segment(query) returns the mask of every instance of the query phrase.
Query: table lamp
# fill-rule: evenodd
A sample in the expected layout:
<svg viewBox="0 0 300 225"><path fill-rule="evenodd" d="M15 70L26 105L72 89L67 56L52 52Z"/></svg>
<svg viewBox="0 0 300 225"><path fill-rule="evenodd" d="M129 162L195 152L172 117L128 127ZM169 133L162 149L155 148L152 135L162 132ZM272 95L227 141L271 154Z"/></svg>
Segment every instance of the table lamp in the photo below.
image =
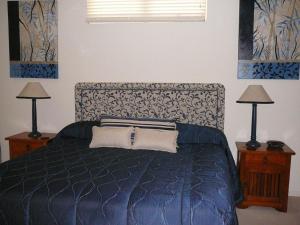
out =
<svg viewBox="0 0 300 225"><path fill-rule="evenodd" d="M252 118L251 133L251 137L250 141L247 142L246 145L249 149L254 149L258 148L261 144L256 140L256 136L257 116L257 104L270 104L274 103L269 96L265 90L262 85L249 85L237 102L238 103L245 103L252 104Z"/></svg>
<svg viewBox="0 0 300 225"><path fill-rule="evenodd" d="M47 99L51 98L39 82L28 82L21 92L20 93L16 98L31 99L32 99L32 131L28 136L35 138L37 138L41 136L41 134L37 129L37 119L36 104L36 100L39 99Z"/></svg>

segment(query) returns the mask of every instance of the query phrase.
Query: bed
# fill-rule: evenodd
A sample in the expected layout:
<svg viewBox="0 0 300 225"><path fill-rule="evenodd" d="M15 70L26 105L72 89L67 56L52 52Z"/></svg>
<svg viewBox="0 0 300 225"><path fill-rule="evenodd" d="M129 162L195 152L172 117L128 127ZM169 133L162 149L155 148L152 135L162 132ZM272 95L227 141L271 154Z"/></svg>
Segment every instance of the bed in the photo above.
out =
<svg viewBox="0 0 300 225"><path fill-rule="evenodd" d="M62 129L54 140L46 146L25 156L0 164L0 224L7 225L128 225L221 225L238 225L235 206L242 198L236 168L225 136L222 131L224 127L224 87L219 84L124 83L78 83L75 88L75 122ZM117 148L88 148L93 135L92 127L101 126L100 121L103 114L122 118L126 117L176 120L178 135L177 142L178 146L177 153L173 153L143 149L136 150Z"/></svg>

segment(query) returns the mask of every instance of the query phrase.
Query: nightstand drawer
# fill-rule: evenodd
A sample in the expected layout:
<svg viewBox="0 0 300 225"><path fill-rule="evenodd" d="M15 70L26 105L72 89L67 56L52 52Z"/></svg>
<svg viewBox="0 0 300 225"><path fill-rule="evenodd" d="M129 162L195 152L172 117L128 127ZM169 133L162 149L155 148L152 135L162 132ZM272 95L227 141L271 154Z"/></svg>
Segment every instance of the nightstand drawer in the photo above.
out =
<svg viewBox="0 0 300 225"><path fill-rule="evenodd" d="M12 142L11 145L11 154L12 158L17 158L15 157L21 156L30 152L37 148L41 147L41 144L37 143L31 143L19 141L17 142Z"/></svg>
<svg viewBox="0 0 300 225"><path fill-rule="evenodd" d="M14 151L17 152L22 151L22 152L24 151L29 152L41 146L41 144L37 143L33 143L23 142L19 141L21 142L12 142L11 145Z"/></svg>
<svg viewBox="0 0 300 225"><path fill-rule="evenodd" d="M288 162L288 158L285 155L281 154L253 154L249 153L251 154L246 154L245 159L246 166L247 165L251 164L252 166L253 164L258 165L264 165L268 166L277 165L285 166Z"/></svg>

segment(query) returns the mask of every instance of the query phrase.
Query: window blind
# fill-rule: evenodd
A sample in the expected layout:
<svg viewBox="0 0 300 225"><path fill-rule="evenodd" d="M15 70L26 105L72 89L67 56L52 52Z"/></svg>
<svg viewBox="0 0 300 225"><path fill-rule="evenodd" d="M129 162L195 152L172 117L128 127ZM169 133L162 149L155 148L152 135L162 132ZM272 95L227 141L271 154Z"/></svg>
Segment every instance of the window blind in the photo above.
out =
<svg viewBox="0 0 300 225"><path fill-rule="evenodd" d="M207 0L87 0L87 18L88 22L136 22L159 21L205 21L206 17Z"/></svg>

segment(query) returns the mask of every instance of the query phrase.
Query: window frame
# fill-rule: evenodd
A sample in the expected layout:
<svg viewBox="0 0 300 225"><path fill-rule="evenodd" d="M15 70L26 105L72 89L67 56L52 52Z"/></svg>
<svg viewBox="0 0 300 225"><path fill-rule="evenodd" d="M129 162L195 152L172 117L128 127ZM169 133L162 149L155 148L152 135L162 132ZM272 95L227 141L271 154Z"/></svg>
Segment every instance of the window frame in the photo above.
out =
<svg viewBox="0 0 300 225"><path fill-rule="evenodd" d="M173 14L163 13L160 14L158 13L160 9L151 14L152 13L139 13L133 14L127 13L111 14L114 16L109 16L109 13L105 14L97 11L100 7L95 7L92 10L91 4L97 4L101 5L100 1L109 3L109 0L86 0L87 20L88 23L95 23L128 22L205 22L207 18L207 0L190 0L187 4L200 4L199 11L191 13L192 12L183 13L185 12L177 12ZM171 11L177 10L179 4L185 5L187 0L172 0L173 2L171 3L167 3L167 1L172 1L170 0L161 0L162 4L174 4L176 1L177 6L173 8L165 9ZM141 3L145 2L144 6L144 9L148 4L148 7L151 5L151 1L153 1L152 5L160 5L159 0L136 0L135 2L139 2ZM130 2L130 0L111 0L112 3L121 2ZM111 13L110 9L105 9ZM120 12L125 10L120 9ZM144 11L147 11L147 7ZM148 11L152 10L148 8L148 9ZM197 8L193 8L194 11ZM142 10L138 11L141 12Z"/></svg>

